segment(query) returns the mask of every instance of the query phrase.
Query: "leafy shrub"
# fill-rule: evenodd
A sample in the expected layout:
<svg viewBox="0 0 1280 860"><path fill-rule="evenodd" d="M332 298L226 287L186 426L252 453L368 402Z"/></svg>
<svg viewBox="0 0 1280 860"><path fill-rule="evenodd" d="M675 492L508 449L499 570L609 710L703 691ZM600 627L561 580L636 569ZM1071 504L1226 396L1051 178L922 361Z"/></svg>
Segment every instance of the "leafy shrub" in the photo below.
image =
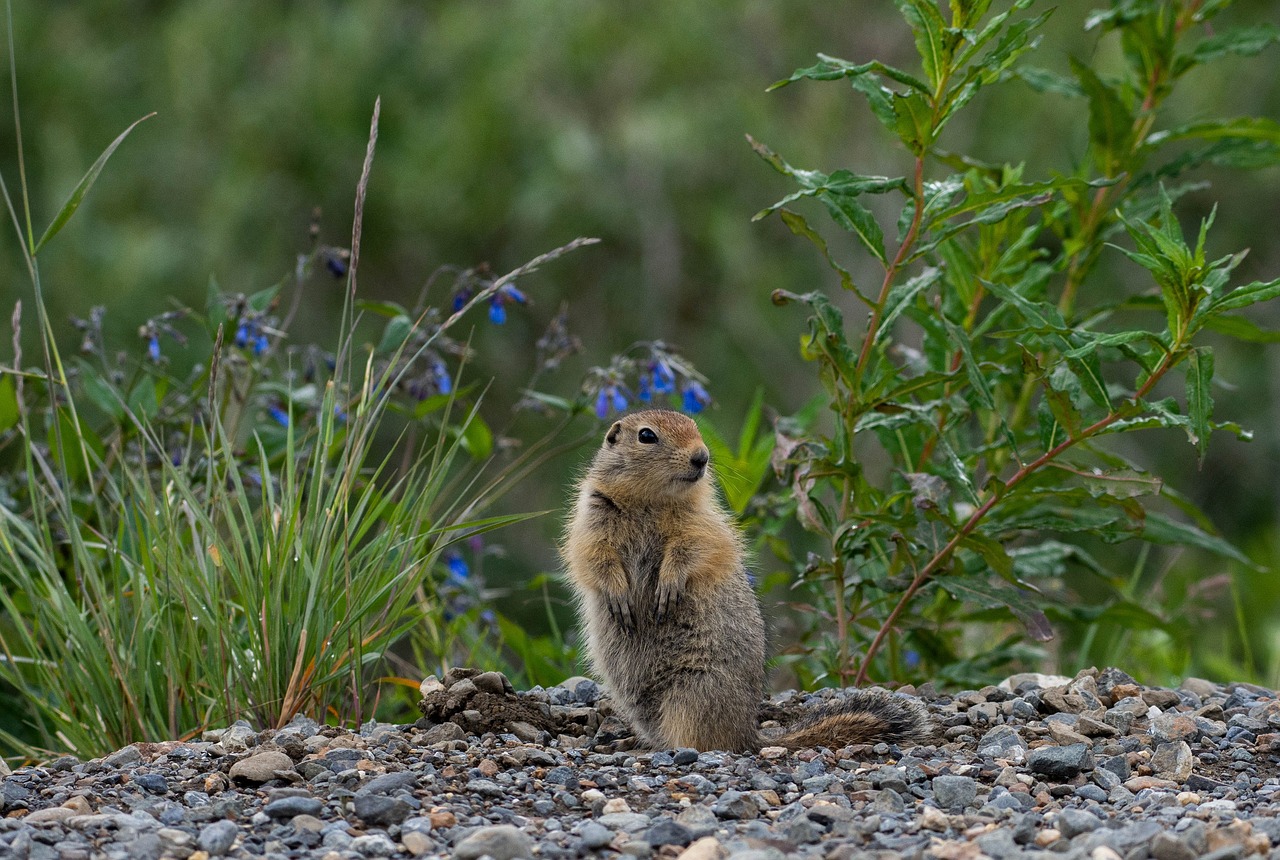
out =
<svg viewBox="0 0 1280 860"><path fill-rule="evenodd" d="M1201 336L1207 331L1258 341L1269 337L1238 311L1280 294L1280 280L1233 285L1231 275L1244 253L1212 257L1207 248L1212 215L1187 239L1173 206L1193 186L1186 176L1201 165L1256 167L1280 162L1280 125L1253 117L1210 119L1164 128L1161 113L1184 75L1223 56L1256 54L1280 36L1274 25L1209 28L1228 2L1128 0L1092 14L1088 26L1118 37L1125 57L1121 75L1112 78L1073 58L1071 78L1016 63L1039 45L1037 30L1050 13L1027 14L1034 0L1018 0L994 15L989 0L952 0L947 21L933 0L897 0L920 54L920 72L826 57L775 86L802 80L847 80L910 156L905 176L800 170L754 139L756 153L799 188L766 210L816 246L838 277L844 294L777 292L776 304L803 304L810 313L801 349L826 388L821 406L779 423L777 462L791 493L774 498L818 538L819 548L796 564L824 609L808 632L812 672L862 682L871 677L930 677L972 682L1032 653L1024 642L1052 639L1054 624L1095 632L1102 626L1157 629L1188 642L1190 630L1158 615L1100 546L1125 540L1191 546L1249 565L1249 559L1215 534L1205 515L1129 458L1117 438L1155 427L1182 430L1202 459L1212 431L1247 432L1213 416L1214 353ZM1012 78L1077 100L1088 128L1088 151L1073 174L1034 178L1025 164L993 164L940 147L946 124L985 87ZM791 204L813 198L884 271L879 284L857 284L821 236ZM1138 291L1107 282L1098 262L1106 254L1124 254ZM866 196L895 195L906 199L894 225L884 225ZM867 326L853 331L838 306L848 299L866 310ZM982 626L980 622L1017 618L1022 628Z"/></svg>

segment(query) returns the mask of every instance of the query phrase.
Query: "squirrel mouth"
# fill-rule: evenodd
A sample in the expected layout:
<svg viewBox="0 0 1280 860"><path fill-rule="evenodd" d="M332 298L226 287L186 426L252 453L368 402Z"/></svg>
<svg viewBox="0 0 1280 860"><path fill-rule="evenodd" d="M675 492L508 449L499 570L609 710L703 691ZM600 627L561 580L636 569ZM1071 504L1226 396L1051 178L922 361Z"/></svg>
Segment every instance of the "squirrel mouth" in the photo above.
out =
<svg viewBox="0 0 1280 860"><path fill-rule="evenodd" d="M679 480L689 483L696 483L705 475L706 467L698 467L698 468L680 476Z"/></svg>

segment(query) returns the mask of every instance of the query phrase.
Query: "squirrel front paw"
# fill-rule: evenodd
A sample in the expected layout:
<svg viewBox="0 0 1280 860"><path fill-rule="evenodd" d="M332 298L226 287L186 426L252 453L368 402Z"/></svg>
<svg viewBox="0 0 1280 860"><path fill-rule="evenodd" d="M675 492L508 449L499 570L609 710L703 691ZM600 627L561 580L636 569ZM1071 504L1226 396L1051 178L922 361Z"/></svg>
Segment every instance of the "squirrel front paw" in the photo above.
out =
<svg viewBox="0 0 1280 860"><path fill-rule="evenodd" d="M614 622L623 632L629 634L634 630L634 622L629 595L625 590L617 592L605 592L603 596L609 615Z"/></svg>
<svg viewBox="0 0 1280 860"><path fill-rule="evenodd" d="M685 578L666 577L660 576L657 590L655 608L655 619L660 622L673 612L679 601L685 585Z"/></svg>

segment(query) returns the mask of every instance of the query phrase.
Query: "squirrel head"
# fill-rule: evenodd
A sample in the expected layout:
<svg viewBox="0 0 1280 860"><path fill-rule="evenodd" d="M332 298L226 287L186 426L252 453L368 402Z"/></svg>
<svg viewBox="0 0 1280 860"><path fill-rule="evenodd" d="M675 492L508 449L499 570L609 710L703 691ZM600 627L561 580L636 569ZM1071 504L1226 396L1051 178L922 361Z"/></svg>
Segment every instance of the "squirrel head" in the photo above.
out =
<svg viewBox="0 0 1280 860"><path fill-rule="evenodd" d="M657 502L665 499L672 500L705 497L711 493L709 466L710 455L694 421L684 414L668 410L646 410L628 415L614 422L606 434L601 448L592 464L591 475L606 494L620 498Z"/></svg>

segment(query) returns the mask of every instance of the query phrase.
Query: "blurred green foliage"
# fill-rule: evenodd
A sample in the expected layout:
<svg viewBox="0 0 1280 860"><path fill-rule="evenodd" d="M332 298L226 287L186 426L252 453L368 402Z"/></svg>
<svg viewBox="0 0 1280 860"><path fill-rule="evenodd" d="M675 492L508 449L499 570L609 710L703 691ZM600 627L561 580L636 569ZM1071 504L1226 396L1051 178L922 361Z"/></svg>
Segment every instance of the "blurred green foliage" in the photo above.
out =
<svg viewBox="0 0 1280 860"><path fill-rule="evenodd" d="M323 210L321 241L344 245L373 100L382 96L382 130L366 211L361 293L412 306L427 274L442 264L487 261L499 272L579 235L601 236L604 244L564 259L539 291L540 320L563 299L588 349L564 371L575 376L635 340L659 338L677 345L708 378L719 405L708 420L734 441L759 385L769 406L792 413L819 392L796 350L796 330L768 300L772 291L837 287L835 275L779 222L751 224L751 214L792 189L750 152L745 132L786 152L790 161L828 171L849 164L868 174L902 175L910 160L842 86L794 87L766 96L765 87L823 52L857 61L914 62L912 38L890 0L794 4L728 0L624 6L557 0L542 3L492 2L233 3L82 0L72 5L15 0L14 36L35 221L46 224L96 155L132 120L156 110L116 155L77 217L44 256L43 274L54 327L73 338L67 317L104 303L116 338L134 338L138 323L179 303L200 306L211 277L225 290L250 293L274 283L306 246L313 208ZM1177 431L1161 431L1127 453L1186 492L1237 543L1274 546L1280 483L1269 479L1280 460L1274 355L1255 343L1219 348L1219 367L1235 371L1214 394L1218 410L1259 431L1253 444L1217 438L1202 466ZM1087 156L1089 129L1065 99L1013 82L983 93L945 129L938 146L991 161L1035 164L1035 175L1071 170ZM1150 660L1151 671L1249 672L1272 684L1280 604L1262 580L1238 579L1236 589L1196 585L1235 571L1195 558L1164 558L1135 569L1135 587L1158 603L1193 600L1221 622L1243 604L1253 645L1231 638L1208 659ZM1220 200L1210 255L1249 246L1236 276L1246 282L1280 270L1274 222L1280 173L1274 168L1240 177L1210 168L1203 175L1215 186L1183 198L1184 216L1197 220ZM1280 116L1280 55L1273 51L1251 60L1231 58L1188 76L1169 126L1208 115ZM488 576L505 587L504 613L532 630L546 624L548 609L568 618L560 595L525 585L553 567L558 521L551 516L507 533L508 553L490 560ZM1084 31L1083 21L1096 3L1062 4L1047 24L1039 64L1068 75L1073 54L1106 73L1120 66L1120 45ZM473 342L486 366L502 369L509 356L529 354L542 329L531 319L515 314L504 330L478 326ZM299 343L334 339L342 290L317 284L290 331ZM561 507L572 474L563 462L512 494L513 510ZM1 255L0 311L29 298L19 256ZM0 115L0 171L17 176L11 114ZM1130 263L1104 260L1095 285L1126 284L1136 276ZM1275 15L1269 0L1236 3L1228 17L1243 23ZM527 377L523 370L497 376L496 393L508 394ZM771 583L779 565L763 553L756 567ZM1253 317L1264 327L1280 328L1272 307ZM832 249L852 252L854 240L833 232ZM774 638L784 645L790 628L783 619ZM866 257L856 279L875 271Z"/></svg>

